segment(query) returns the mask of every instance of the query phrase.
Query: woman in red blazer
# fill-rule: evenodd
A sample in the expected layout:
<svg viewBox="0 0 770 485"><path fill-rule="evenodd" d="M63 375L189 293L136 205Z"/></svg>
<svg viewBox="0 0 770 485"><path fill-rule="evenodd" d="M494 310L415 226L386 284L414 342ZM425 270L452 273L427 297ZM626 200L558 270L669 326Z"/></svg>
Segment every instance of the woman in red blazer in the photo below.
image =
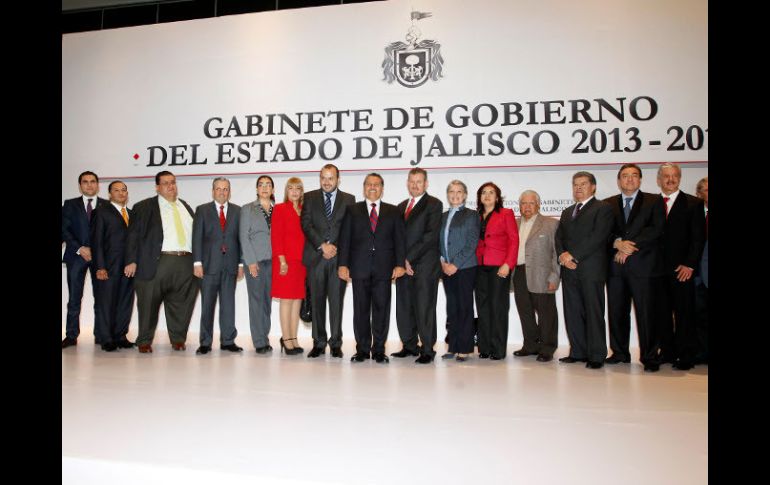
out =
<svg viewBox="0 0 770 485"><path fill-rule="evenodd" d="M479 357L500 360L505 358L506 354L510 300L509 290L512 269L516 267L519 241L517 224L512 210L504 208L500 188L492 182L487 182L477 190L477 206L481 222L480 236L476 252L478 268L475 293L478 316L478 339Z"/></svg>
<svg viewBox="0 0 770 485"><path fill-rule="evenodd" d="M306 269L302 262L305 237L300 224L300 216L304 195L303 184L300 178L290 177L286 184L284 202L275 206L272 213L271 238L273 265L271 292L272 297L280 299L279 311L282 332L281 347L288 354L299 354L305 350L298 346L297 335L301 303L305 295L305 287Z"/></svg>

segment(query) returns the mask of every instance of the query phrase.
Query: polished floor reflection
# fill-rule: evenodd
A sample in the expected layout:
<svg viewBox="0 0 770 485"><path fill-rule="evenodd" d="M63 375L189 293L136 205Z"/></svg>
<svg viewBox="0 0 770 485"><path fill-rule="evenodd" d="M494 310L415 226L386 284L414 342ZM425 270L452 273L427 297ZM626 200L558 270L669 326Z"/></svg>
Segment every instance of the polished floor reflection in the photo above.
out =
<svg viewBox="0 0 770 485"><path fill-rule="evenodd" d="M236 341L246 350L240 355L215 349L205 356L195 356L198 334L190 333L186 352L173 352L165 333L157 333L153 354L139 354L135 349L105 353L83 332L76 347L62 350L62 471L64 484L246 483L312 484L472 483L497 484L703 484L708 482L708 368L701 365L686 373L666 366L656 374L644 373L639 362L589 370L581 364L539 363L534 357L514 358L509 354L519 346L510 346L506 360L437 361L427 365L414 364L414 358L390 360L390 364L350 363L354 348L352 338L345 341L343 359L333 359L328 352L317 359L305 358L313 341L300 339L307 352L300 356L281 355L274 337L272 355L256 355L246 335ZM389 341L388 352L399 350L399 342ZM565 356L568 349L561 346L555 357Z"/></svg>

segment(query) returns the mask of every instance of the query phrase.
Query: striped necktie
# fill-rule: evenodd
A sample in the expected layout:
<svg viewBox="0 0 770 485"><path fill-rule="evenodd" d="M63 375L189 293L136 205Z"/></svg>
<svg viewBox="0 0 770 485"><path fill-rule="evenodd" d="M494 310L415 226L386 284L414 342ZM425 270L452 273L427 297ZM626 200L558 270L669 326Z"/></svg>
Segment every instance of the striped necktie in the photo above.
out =
<svg viewBox="0 0 770 485"><path fill-rule="evenodd" d="M370 214L370 225L372 232L375 232L378 221L378 215L376 209L376 203L371 203L371 207L372 207Z"/></svg>

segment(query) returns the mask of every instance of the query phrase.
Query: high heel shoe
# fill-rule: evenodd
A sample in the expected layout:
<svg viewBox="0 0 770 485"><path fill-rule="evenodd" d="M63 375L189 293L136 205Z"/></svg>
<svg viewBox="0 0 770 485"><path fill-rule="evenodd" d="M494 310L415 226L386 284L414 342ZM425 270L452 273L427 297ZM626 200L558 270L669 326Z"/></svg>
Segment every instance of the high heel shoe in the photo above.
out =
<svg viewBox="0 0 770 485"><path fill-rule="evenodd" d="M282 354L284 352L288 355L294 355L302 352L303 351L295 347L291 348L287 348L284 342L292 340L297 340L295 339L287 339L279 338L280 342L281 350Z"/></svg>
<svg viewBox="0 0 770 485"><path fill-rule="evenodd" d="M294 347L293 350L296 350L296 353L303 353L304 351L304 349L298 345L298 343L297 338L286 339L288 340L293 340L296 342Z"/></svg>

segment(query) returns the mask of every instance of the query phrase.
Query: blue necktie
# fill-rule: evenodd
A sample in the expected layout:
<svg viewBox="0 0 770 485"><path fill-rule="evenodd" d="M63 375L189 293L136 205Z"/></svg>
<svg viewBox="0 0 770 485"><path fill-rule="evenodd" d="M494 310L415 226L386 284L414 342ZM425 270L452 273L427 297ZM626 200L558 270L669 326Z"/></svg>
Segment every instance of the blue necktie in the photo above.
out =
<svg viewBox="0 0 770 485"><path fill-rule="evenodd" d="M625 200L625 205L623 209L625 222L628 222L631 210L631 201L634 199L631 197L627 197L623 200Z"/></svg>
<svg viewBox="0 0 770 485"><path fill-rule="evenodd" d="M583 203L578 203L573 213L572 218L574 220L576 218L580 211L583 205Z"/></svg>
<svg viewBox="0 0 770 485"><path fill-rule="evenodd" d="M331 199L332 193L323 193L326 197L324 204L325 213L327 218L327 219L331 219L332 211Z"/></svg>

